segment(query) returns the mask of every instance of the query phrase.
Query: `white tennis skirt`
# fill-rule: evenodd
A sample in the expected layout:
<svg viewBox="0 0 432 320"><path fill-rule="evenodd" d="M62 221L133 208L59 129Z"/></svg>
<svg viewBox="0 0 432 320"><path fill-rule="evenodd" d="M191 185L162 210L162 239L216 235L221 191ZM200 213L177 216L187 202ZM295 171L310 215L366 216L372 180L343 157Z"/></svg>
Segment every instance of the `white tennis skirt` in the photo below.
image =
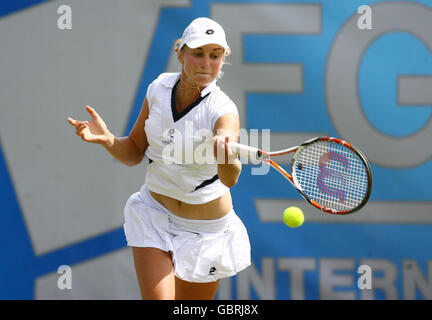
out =
<svg viewBox="0 0 432 320"><path fill-rule="evenodd" d="M128 246L137 247L153 247L172 253L175 276L183 280L191 282L212 282L225 277L230 277L236 274L251 264L250 243L246 228L233 209L225 216L219 219L211 220L186 219L175 215L169 211L153 198L147 189L132 195L127 201L124 211L125 220L124 229Z"/></svg>

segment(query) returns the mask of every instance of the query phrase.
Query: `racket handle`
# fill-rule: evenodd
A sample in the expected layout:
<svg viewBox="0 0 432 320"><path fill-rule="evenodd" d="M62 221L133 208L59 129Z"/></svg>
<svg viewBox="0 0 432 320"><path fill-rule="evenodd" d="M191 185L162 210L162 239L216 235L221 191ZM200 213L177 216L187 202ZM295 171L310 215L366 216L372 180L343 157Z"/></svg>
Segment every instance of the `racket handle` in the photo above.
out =
<svg viewBox="0 0 432 320"><path fill-rule="evenodd" d="M242 156L246 156L251 158L254 159L258 159L261 157L261 153L259 149L257 148L233 142L229 142L228 145L232 151Z"/></svg>

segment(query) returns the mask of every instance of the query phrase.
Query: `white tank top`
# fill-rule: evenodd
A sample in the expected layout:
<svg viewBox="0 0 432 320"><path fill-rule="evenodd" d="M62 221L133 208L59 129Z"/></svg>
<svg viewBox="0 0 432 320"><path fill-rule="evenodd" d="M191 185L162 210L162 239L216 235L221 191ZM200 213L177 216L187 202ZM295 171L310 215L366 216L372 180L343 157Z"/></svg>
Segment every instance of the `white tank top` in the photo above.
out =
<svg viewBox="0 0 432 320"><path fill-rule="evenodd" d="M149 116L145 123L145 131L149 145L145 154L150 160L146 173L145 184L149 190L174 198L187 203L196 204L206 203L223 195L230 190L218 179L216 161L214 157L212 139L214 126L219 117L228 113L238 114L237 108L227 95L221 91L214 81L201 91L201 97L179 114L177 111L173 94L174 89L180 78L180 73L163 73L149 85L146 96L149 106ZM196 138L206 136L209 143L206 144Z"/></svg>

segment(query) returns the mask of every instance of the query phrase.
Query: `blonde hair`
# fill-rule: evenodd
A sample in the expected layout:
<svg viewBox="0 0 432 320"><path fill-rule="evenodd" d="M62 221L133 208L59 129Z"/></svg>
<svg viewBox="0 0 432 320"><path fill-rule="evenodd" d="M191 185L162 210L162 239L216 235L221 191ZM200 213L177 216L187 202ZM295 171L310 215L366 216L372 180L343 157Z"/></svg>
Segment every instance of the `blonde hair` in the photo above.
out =
<svg viewBox="0 0 432 320"><path fill-rule="evenodd" d="M176 40L174 44L174 48L173 46L174 51L178 53L180 49L179 47L182 39L180 38Z"/></svg>

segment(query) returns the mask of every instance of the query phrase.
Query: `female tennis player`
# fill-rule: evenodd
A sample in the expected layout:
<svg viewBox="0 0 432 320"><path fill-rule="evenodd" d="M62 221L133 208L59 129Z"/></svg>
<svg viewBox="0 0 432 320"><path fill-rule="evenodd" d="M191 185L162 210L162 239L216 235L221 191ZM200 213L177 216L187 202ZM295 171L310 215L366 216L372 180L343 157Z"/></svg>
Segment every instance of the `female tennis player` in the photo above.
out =
<svg viewBox="0 0 432 320"><path fill-rule="evenodd" d="M140 113L128 137L115 137L95 110L90 107L85 107L92 117L91 121L79 121L68 118L69 123L76 128L76 133L85 141L103 145L112 156L128 166L140 164L145 155L149 160L144 183L140 190L129 198L124 209L125 222L124 229L128 245L132 250L142 299L214 299L220 278L233 276L250 265L250 245L246 228L233 210L230 188L237 183L241 170L241 164L236 155L228 147L228 142L238 140L239 120L236 106L216 83L226 56L230 53L223 28L213 20L206 18L197 18L184 31L182 38L177 41L175 49L181 68L180 73L163 73L149 85ZM185 163L187 156L184 146L191 141L186 132L204 132L210 130L213 161ZM181 156L167 156L167 150L177 149L183 147Z"/></svg>

